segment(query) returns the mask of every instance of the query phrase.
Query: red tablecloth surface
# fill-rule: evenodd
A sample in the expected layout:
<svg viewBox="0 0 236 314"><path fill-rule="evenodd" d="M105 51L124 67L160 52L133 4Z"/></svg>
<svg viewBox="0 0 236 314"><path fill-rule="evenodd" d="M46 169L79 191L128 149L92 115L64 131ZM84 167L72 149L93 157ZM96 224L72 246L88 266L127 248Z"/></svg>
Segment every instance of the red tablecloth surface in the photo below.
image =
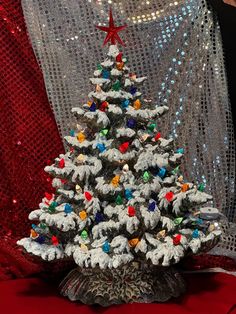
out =
<svg viewBox="0 0 236 314"><path fill-rule="evenodd" d="M129 304L116 306L112 306L108 308L104 308L97 306L88 306L78 303L74 303L59 295L56 285L46 282L41 279L35 278L9 280L0 282L0 313L3 314L43 314L80 314L89 313L120 314L137 314L141 313L156 314L187 314L191 313L196 314L236 314L236 277L221 273L196 273L185 275L188 287L188 292L182 297L165 304Z"/></svg>
<svg viewBox="0 0 236 314"><path fill-rule="evenodd" d="M46 270L55 274L61 270L70 269L70 265L62 262L47 266L39 261L35 262L29 255L22 254L21 249L17 247L16 240L29 235L31 226L28 215L31 211L38 208L38 204L46 191L51 192L50 178L44 173L43 169L47 163L64 151L51 108L47 98L43 77L34 55L27 33L21 6L21 0L0 0L0 111L0 235L0 281L12 278L34 275ZM228 270L236 270L235 263L227 258L223 257L214 257L205 255L189 259L184 262L185 269L196 269L212 267L221 267ZM0 302L3 297L0 293Z"/></svg>

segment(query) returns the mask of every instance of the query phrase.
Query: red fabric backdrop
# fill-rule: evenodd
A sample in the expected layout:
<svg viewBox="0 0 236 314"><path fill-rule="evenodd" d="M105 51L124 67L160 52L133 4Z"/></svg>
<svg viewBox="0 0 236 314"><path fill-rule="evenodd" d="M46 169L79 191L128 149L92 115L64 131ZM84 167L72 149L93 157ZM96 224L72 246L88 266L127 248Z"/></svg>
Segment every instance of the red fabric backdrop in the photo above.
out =
<svg viewBox="0 0 236 314"><path fill-rule="evenodd" d="M50 180L44 172L43 169L46 164L64 150L50 106L47 98L42 74L36 61L31 45L27 36L20 0L0 0L0 7L0 238L0 280L29 275L46 269L55 270L66 268L67 264L57 263L58 267L48 266L44 263L36 262L23 254L16 244L16 239L29 235L30 223L27 216L31 210L36 209L45 191L51 191ZM227 269L236 269L235 265L230 259L219 257L213 258L204 256L185 261L184 266L193 269L204 267L223 266Z"/></svg>
<svg viewBox="0 0 236 314"><path fill-rule="evenodd" d="M30 223L28 219L28 214L31 210L36 209L45 191L50 191L50 185L43 169L48 161L54 158L64 150L46 94L42 74L37 63L27 35L20 0L2 0L0 4L0 235L1 239L0 246L0 279L32 273L40 269L39 264L33 264L23 256L15 244L16 238L29 235Z"/></svg>

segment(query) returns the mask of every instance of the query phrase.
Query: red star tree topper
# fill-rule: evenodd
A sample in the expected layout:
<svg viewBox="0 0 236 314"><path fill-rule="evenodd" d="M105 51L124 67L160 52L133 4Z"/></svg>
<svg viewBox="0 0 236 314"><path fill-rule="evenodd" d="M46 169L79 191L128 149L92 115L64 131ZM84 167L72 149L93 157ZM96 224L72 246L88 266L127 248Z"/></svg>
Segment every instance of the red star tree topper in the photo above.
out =
<svg viewBox="0 0 236 314"><path fill-rule="evenodd" d="M119 26L115 26L114 23L112 12L111 8L110 10L109 17L109 27L103 26L97 26L95 27L103 31L107 32L106 38L105 39L103 45L104 46L110 41L112 45L116 44L116 41L122 45L125 46L124 42L121 39L118 34L118 32L122 31L123 29L127 27L127 25Z"/></svg>

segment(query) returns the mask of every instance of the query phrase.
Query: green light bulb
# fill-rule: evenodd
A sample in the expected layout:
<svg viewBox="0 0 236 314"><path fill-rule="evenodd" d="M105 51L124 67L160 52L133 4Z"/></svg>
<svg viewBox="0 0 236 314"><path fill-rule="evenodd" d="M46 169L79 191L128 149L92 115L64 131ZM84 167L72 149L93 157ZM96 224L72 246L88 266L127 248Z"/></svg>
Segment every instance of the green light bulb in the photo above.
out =
<svg viewBox="0 0 236 314"><path fill-rule="evenodd" d="M174 219L174 223L177 225L178 225L183 221L183 217L178 217Z"/></svg>
<svg viewBox="0 0 236 314"><path fill-rule="evenodd" d="M97 70L103 70L103 68L101 64L98 64L97 66Z"/></svg>
<svg viewBox="0 0 236 314"><path fill-rule="evenodd" d="M143 175L143 178L144 182L148 182L150 178L150 175L148 171L145 171Z"/></svg>
<svg viewBox="0 0 236 314"><path fill-rule="evenodd" d="M99 134L101 135L99 136L106 136L108 134L109 130L107 129L102 129Z"/></svg>
<svg viewBox="0 0 236 314"><path fill-rule="evenodd" d="M83 240L86 240L88 238L88 234L86 230L84 230L81 232L81 236Z"/></svg>
<svg viewBox="0 0 236 314"><path fill-rule="evenodd" d="M119 194L116 199L115 201L117 205L122 205L123 204L123 200L120 194Z"/></svg>
<svg viewBox="0 0 236 314"><path fill-rule="evenodd" d="M114 91L119 91L121 87L121 84L119 80L118 80L113 84L112 89Z"/></svg>
<svg viewBox="0 0 236 314"><path fill-rule="evenodd" d="M202 192L205 190L205 186L202 182L198 187L198 190Z"/></svg>
<svg viewBox="0 0 236 314"><path fill-rule="evenodd" d="M153 132L156 127L156 123L150 123L152 124L148 125L148 129Z"/></svg>

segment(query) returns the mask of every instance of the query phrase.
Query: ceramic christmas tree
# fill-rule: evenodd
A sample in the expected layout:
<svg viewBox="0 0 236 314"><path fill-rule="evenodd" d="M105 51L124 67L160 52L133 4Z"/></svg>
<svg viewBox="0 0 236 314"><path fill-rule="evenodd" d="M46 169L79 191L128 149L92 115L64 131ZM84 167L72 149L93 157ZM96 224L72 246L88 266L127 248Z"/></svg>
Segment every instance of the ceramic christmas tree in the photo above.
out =
<svg viewBox="0 0 236 314"><path fill-rule="evenodd" d="M99 64L90 80L95 89L88 94L89 102L71 111L78 117L78 126L65 139L69 147L69 151L55 159L55 163L44 169L54 177L52 183L56 190L55 194L46 193L38 209L30 213L29 218L35 222L32 226L30 237L17 241L28 252L49 261L72 257L79 267L69 274L61 284L61 292L72 300L79 300L89 304L98 303L106 306L113 303L164 301L173 296L178 296L184 289L183 281L178 272L171 267L188 254L201 252L213 246L219 237L220 233L217 221L219 214L217 209L209 207L202 208L200 206L213 198L203 191L204 186L186 182L180 174L179 166L184 152L182 148L174 149L173 138L163 138L158 126L158 118L168 110L167 106L159 106L144 102L139 87L147 77L138 77L128 68L126 59L116 45L116 41L123 44L117 33L125 27L115 27L110 11L110 27L98 27L108 33L105 42L111 41L106 60Z"/></svg>

